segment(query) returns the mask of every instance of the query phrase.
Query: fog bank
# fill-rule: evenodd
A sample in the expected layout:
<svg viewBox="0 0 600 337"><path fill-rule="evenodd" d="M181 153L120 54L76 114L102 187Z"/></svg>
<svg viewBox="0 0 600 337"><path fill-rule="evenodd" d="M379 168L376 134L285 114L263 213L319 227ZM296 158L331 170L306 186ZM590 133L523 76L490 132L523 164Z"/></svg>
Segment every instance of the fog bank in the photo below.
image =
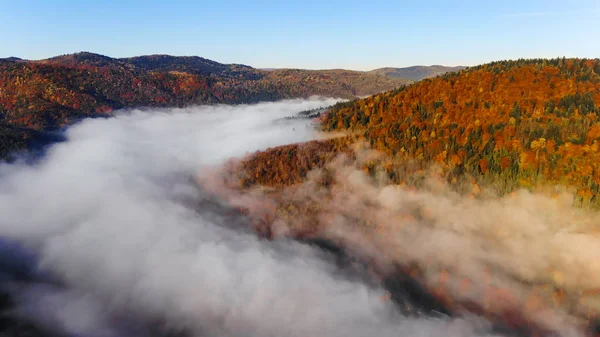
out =
<svg viewBox="0 0 600 337"><path fill-rule="evenodd" d="M505 322L545 329L566 336L577 335L597 318L600 307L598 303L600 240L597 227L600 222L600 212L573 207L573 195L566 193L548 195L522 190L507 196L494 196L478 186L471 195L458 194L435 169L419 174L426 181L421 188L391 184L381 168L387 156L363 146L356 146L354 159L341 155L321 168L310 171L305 182L284 188L276 193L265 194L258 188L247 190L227 189L200 176L199 180L235 205L248 209L250 216L261 226L268 226L275 236L294 237L307 235L330 239L390 273L398 266L412 266L422 282L449 300L456 311L483 312ZM373 177L362 169L367 162L381 171ZM273 219L265 225L263 219Z"/></svg>
<svg viewBox="0 0 600 337"><path fill-rule="evenodd" d="M241 106L222 106L124 111L109 119L84 120L66 131L67 141L52 146L44 158L32 165L21 162L0 165L0 236L7 242L18 242L37 255L43 282L25 284L18 280L7 282L19 304L14 314L34 319L49 329L87 336L108 336L151 335L165 331L180 331L203 336L436 336L440 335L459 336L486 335L489 326L477 319L440 320L402 317L390 301L381 300L386 294L380 286L364 277L351 277L338 269L327 254L317 249L285 239L272 241L261 240L248 230L245 218L234 216L193 182L194 177L230 158L267 147L318 138L308 120L272 121L301 111L334 104L335 100L314 99Z"/></svg>

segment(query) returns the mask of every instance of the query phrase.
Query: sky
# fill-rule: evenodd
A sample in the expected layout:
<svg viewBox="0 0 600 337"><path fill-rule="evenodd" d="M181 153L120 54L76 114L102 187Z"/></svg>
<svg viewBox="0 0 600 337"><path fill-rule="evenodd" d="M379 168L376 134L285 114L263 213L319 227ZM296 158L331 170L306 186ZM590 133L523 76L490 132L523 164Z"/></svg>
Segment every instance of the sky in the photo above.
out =
<svg viewBox="0 0 600 337"><path fill-rule="evenodd" d="M594 40L600 33L600 0L561 1L553 0L454 1L432 0L408 1L353 0L317 1L313 0L295 1L156 1L152 0L90 1L57 0L53 1L0 0L0 57L15 56L28 59L39 59L81 51L87 51L114 57L125 57L150 54L191 55L200 56L224 63L240 63L259 68L278 68L285 67L314 69L337 68L367 70L383 67L399 67L415 65L474 65L501 59L566 56L594 58L600 56L600 45Z"/></svg>

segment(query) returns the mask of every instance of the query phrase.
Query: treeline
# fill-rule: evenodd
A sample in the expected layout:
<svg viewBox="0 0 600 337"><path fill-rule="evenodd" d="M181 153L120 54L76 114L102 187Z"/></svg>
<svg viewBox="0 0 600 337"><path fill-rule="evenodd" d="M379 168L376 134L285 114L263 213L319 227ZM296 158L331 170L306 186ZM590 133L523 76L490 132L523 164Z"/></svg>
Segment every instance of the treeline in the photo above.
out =
<svg viewBox="0 0 600 337"><path fill-rule="evenodd" d="M28 152L28 154L32 154L35 156L43 151L45 147L49 144L65 140L62 134L53 132L41 131L8 125L0 121L0 159L7 160L12 160L24 149L32 150L33 153Z"/></svg>
<svg viewBox="0 0 600 337"><path fill-rule="evenodd" d="M27 132L5 124L0 123L0 158L9 158L10 154L18 151L28 146L28 138L30 138L30 134Z"/></svg>

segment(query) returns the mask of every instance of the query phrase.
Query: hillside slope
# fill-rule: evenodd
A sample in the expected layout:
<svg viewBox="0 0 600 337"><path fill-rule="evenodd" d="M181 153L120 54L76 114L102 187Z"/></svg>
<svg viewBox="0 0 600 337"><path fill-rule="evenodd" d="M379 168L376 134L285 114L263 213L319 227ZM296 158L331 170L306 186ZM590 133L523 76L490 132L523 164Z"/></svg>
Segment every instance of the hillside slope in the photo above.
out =
<svg viewBox="0 0 600 337"><path fill-rule="evenodd" d="M434 164L441 169L449 182L459 185L483 184L501 194L509 193L519 188L533 188L558 185L576 189L579 203L586 205L600 205L600 131L599 109L600 101L600 60L554 59L550 60L525 60L496 62L421 81L415 84L360 100L338 104L330 109L323 118L322 126L325 131L350 131L357 133L373 147L389 156L386 168L389 177L396 183L420 182L413 176ZM277 161L275 153L260 155ZM269 181L261 179L260 183L269 185ZM255 176L250 167L250 177Z"/></svg>
<svg viewBox="0 0 600 337"><path fill-rule="evenodd" d="M290 70L267 72L240 65L225 65L197 57L148 56L122 60L90 53L80 53L56 57L41 61L5 62L0 64L0 112L7 123L39 129L65 124L74 117L91 116L108 113L114 109L137 106L182 106L192 104L229 103L248 103L314 95L335 96L345 98L371 94L399 86L399 82L380 76L348 71L316 71Z"/></svg>
<svg viewBox="0 0 600 337"><path fill-rule="evenodd" d="M292 98L303 98L315 95L344 98L352 98L376 93L400 86L404 82L377 75L343 70L321 71L297 70L280 70L269 72L241 65L227 65L197 57L176 57L164 55L157 55L120 59L85 52L60 56L40 61L29 61L12 58L0 60L0 117L1 125L40 131L52 129L66 125L79 118L110 115L114 109L149 106L162 107L182 107L187 105L223 103L231 104L252 103ZM23 147L19 144L4 145L0 154L7 153L10 149ZM3 136L0 143L9 144L15 136ZM4 129L3 135L9 134L11 129Z"/></svg>
<svg viewBox="0 0 600 337"><path fill-rule="evenodd" d="M415 85L337 107L328 114L323 125L328 130L359 129L364 131L364 136L375 148L405 159L414 159L437 163L447 171L457 176L465 172L495 184L502 194L518 187L531 187L541 183L556 184L576 187L583 202L598 202L596 196L600 188L600 155L598 151L600 132L598 116L600 101L600 60L556 59L551 60L524 60L512 62L499 62L468 69L433 79L427 79Z"/></svg>

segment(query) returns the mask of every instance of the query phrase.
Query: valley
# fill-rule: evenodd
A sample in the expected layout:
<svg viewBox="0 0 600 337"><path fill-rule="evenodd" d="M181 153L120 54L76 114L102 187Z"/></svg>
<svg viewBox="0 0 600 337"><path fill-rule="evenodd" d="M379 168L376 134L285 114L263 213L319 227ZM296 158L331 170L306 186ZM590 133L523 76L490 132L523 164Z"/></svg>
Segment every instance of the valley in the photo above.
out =
<svg viewBox="0 0 600 337"><path fill-rule="evenodd" d="M197 222L209 221L209 236L226 230L231 251L241 249L233 243L241 237L257 235L270 248L291 240L316 251L333 253L340 270L361 265L359 274L378 284L377 295L389 299L403 316L454 323L471 314L491 324L484 332L508 335L584 334L595 329L598 318L596 266L587 263L597 252L598 159L600 88L600 60L559 58L494 62L408 83L361 99L349 94L345 100L294 99L272 103L194 106L179 95L158 103L150 98L166 86L147 87L144 81L130 101L108 100L109 91L94 95L88 108L47 121L27 112L22 119L4 118L6 152L31 146L30 140L38 140L38 150L55 141L44 162L7 164L3 174L20 186L31 180L43 185L62 180L69 187L76 181L52 167L72 167L81 179L89 173L120 193L114 194L93 183L82 192L83 201L103 192L116 200L126 195L140 220L144 218L143 199L132 191L146 187L150 196L159 191L156 208L183 207L186 217L172 213L183 232L192 230ZM217 81L263 81L279 77L296 84L302 70L269 70L272 75L241 65L225 66L202 59L142 58L118 61L85 55L84 60L70 57L47 60L32 68L48 66L74 70L65 83L74 83L75 75L100 81L93 73L119 65L122 72L152 81L174 74ZM186 324L191 330L234 331L263 328L266 336L274 333L253 317L240 327ZM98 207L120 219L109 229L115 236L124 225L114 201L102 201ZM27 218L13 211L22 208L6 188L4 218ZM402 319L369 324L364 332L380 325L391 335L403 327ZM175 313L170 319L189 319L205 308L201 305ZM166 284L155 284L155 290L183 300L185 295ZM86 263L101 258L109 267L114 261L102 251L83 258ZM304 325L279 327L289 332L315 331L308 321ZM320 81L311 84L295 94L321 92ZM109 157L88 157L73 148L92 149ZM25 186L17 188L24 201L35 199ZM102 111L91 109L102 100L115 105ZM72 198L60 190L43 192L55 198ZM29 237L25 231L10 229L12 238ZM172 259L186 259L193 249L180 256L161 251ZM81 272L80 261L71 261L72 272ZM127 283L117 290L100 287L104 291L129 292ZM80 230L98 231L96 225L81 224ZM113 315L102 322L116 329ZM116 248L124 252L133 247L127 242ZM285 255L289 249L263 248ZM136 172L142 160L149 171ZM214 104L228 96L213 96ZM348 84L354 77L340 74ZM482 331L466 323L474 334ZM165 237L178 234L160 230ZM48 103L42 94L39 107ZM320 266L321 258L308 260ZM101 235L95 245L105 245ZM153 232L159 227L139 228ZM147 268L148 278L157 277ZM195 189L185 188L193 180ZM321 281L330 282L327 272ZM186 266L176 272L188 273Z"/></svg>
<svg viewBox="0 0 600 337"><path fill-rule="evenodd" d="M600 33L598 0L560 1L238 1L34 1L4 1L0 13L0 171L0 337L600 337L600 45L592 38Z"/></svg>

